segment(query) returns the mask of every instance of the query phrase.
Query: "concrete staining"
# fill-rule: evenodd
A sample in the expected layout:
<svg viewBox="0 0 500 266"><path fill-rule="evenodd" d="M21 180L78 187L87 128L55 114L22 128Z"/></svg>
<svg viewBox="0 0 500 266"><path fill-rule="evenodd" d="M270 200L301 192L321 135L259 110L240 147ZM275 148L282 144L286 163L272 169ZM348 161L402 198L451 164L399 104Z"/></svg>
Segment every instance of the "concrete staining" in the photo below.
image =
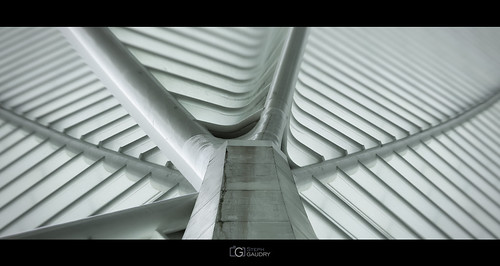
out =
<svg viewBox="0 0 500 266"><path fill-rule="evenodd" d="M190 221L187 227L184 237L186 239L201 238L224 239L305 239L316 238L299 197L290 169L285 159L275 147L269 141L230 141L225 148L225 158L223 166L216 160L211 161ZM216 170L215 166L222 167L224 171Z"/></svg>

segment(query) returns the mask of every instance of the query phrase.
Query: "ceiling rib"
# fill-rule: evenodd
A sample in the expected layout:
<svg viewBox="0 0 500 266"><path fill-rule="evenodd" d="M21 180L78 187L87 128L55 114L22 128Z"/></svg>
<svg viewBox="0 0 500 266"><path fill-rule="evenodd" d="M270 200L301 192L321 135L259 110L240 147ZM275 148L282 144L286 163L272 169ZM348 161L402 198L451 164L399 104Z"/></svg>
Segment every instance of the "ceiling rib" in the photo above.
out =
<svg viewBox="0 0 500 266"><path fill-rule="evenodd" d="M119 165L126 165L130 168L140 172L147 172L151 171L152 174L164 177L170 180L177 182L188 191L195 192L192 186L178 171L156 164L149 162L108 149L99 147L78 139L72 137L53 129L49 128L30 120L16 114L0 106L0 117L9 121L17 125L17 126L44 138L50 138L52 142L62 145L79 152L84 151L85 154L93 158L106 158L106 161L112 164Z"/></svg>
<svg viewBox="0 0 500 266"><path fill-rule="evenodd" d="M443 123L409 136L389 143L385 145L384 144L365 150L350 154L344 157L328 160L318 163L291 170L296 177L297 181L304 177L315 175L320 175L329 171L335 171L339 167L348 167L355 164L359 161L362 161L370 158L374 158L378 155L380 156L406 147L431 137L437 133L445 131L463 123L489 107L495 103L500 99L500 92L497 92L486 100L470 109Z"/></svg>
<svg viewBox="0 0 500 266"><path fill-rule="evenodd" d="M164 238L171 234L184 230L188 221L198 193L194 193L174 198L152 203L136 207L114 212L90 217L62 224L38 228L33 230L7 236L3 239L127 239L150 238Z"/></svg>

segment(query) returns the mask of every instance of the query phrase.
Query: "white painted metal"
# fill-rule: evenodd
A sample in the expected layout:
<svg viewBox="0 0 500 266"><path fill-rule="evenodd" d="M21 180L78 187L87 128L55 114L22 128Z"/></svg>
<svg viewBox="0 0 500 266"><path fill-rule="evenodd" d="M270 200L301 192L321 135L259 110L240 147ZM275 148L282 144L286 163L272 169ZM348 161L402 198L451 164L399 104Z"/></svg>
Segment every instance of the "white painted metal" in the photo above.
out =
<svg viewBox="0 0 500 266"><path fill-rule="evenodd" d="M407 137L438 125L458 116L496 94L500 85L496 70L500 65L500 52L491 48L500 45L498 28L452 28L311 28L298 78L290 123L284 148L293 164L300 167L358 152Z"/></svg>
<svg viewBox="0 0 500 266"><path fill-rule="evenodd" d="M7 236L6 239L179 239L188 221L197 194L190 194L184 196L126 209L119 211L88 218L53 226L46 226L39 229L22 233Z"/></svg>
<svg viewBox="0 0 500 266"><path fill-rule="evenodd" d="M202 206L217 198L217 190L201 193L193 214L191 210L203 178L219 174L217 169L207 170L210 161L225 165L216 151L223 140L213 137L267 139L281 146L289 161L307 216L318 238L455 238L500 238L500 167L499 110L500 29L496 28L288 28L208 28L123 28L99 29L62 29L64 36L56 29L34 28L0 29L0 236L23 237L170 237L162 233L181 231L190 223L209 232L216 224L204 219L207 214L217 215L217 207L205 210ZM150 210L158 210L174 220L169 226ZM103 230L91 229L98 224ZM241 214L245 210L231 210ZM113 231L118 223L121 229Z"/></svg>
<svg viewBox="0 0 500 266"><path fill-rule="evenodd" d="M41 227L49 227L111 213L177 197L195 192L192 186L180 173L167 163L168 159L160 153L157 147L152 147L150 140L90 69L79 57L56 29L39 28L35 29L15 29L2 29L2 51L8 51L0 60L3 81L0 87L0 100L2 104L0 111L0 154L1 158L0 173L0 236L8 236ZM167 224L163 224L165 230L183 230L183 228L169 228ZM129 134L130 127L134 129L134 134ZM12 39L3 39L13 34ZM90 237L92 233L80 237Z"/></svg>
<svg viewBox="0 0 500 266"><path fill-rule="evenodd" d="M151 75L119 42L109 30L104 28L70 28L61 30L79 52L87 61L103 82L148 135L172 161L183 175L189 180L195 189L199 189L205 173L209 158L214 149L213 145L219 142L206 129L194 121L194 119Z"/></svg>
<svg viewBox="0 0 500 266"><path fill-rule="evenodd" d="M118 139L122 132L132 126L141 132L138 136L145 136L144 132L139 128L134 120L117 101L92 71L77 55L57 30L40 28L35 30L31 28L30 35L38 37L32 40L28 38L12 47L5 47L5 51L11 51L1 61L2 85L0 95L1 106L8 110L75 138L97 145L104 144L118 152L120 148L137 140L132 138L127 143ZM136 158L140 157L146 161L150 158L155 158L154 162L164 166L168 160L156 147L147 151L146 146ZM71 67L60 65L64 72L57 68L52 68L51 61L62 54L72 59ZM17 31L15 29L4 29L5 34ZM38 47L40 41L44 46ZM148 156L141 156L142 152ZM53 70L57 75L53 75ZM34 76L34 72L39 73Z"/></svg>
<svg viewBox="0 0 500 266"><path fill-rule="evenodd" d="M493 129L486 125L498 125L498 120L494 114L498 111L500 93L453 119L424 131L386 145L294 170L295 178L302 196L305 202L307 211L318 238L428 238L481 239L498 238L500 234L500 195L499 191L500 169L498 163L500 155L495 149L500 143L499 136L491 134Z"/></svg>
<svg viewBox="0 0 500 266"><path fill-rule="evenodd" d="M102 214L110 213L176 197L195 192L188 182L174 170L145 163L131 157L127 158L115 152L103 150L73 139L12 114L2 109L0 112L3 122L2 128L10 124L21 126L12 130L3 138L0 153L1 162L0 169L0 236L6 236L41 227L56 225Z"/></svg>
<svg viewBox="0 0 500 266"><path fill-rule="evenodd" d="M294 28L289 30L282 53L278 62L268 94L264 108L256 125L248 135L244 138L255 140L270 140L280 147L282 138L289 120L291 104L298 71L300 66L308 35L307 28Z"/></svg>
<svg viewBox="0 0 500 266"><path fill-rule="evenodd" d="M258 119L263 108L267 93L281 57L284 44L289 28L195 27L171 27L167 28L149 27L120 28L113 27L110 29L124 45L145 67L179 102L192 115L212 132L218 136L233 138L249 131Z"/></svg>

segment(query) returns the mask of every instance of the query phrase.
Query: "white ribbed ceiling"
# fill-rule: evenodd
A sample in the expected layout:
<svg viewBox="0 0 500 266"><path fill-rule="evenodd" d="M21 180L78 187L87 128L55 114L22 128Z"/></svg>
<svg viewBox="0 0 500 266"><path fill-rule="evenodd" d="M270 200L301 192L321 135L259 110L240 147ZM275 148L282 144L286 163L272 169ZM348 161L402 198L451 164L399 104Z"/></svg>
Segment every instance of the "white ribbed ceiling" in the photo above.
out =
<svg viewBox="0 0 500 266"><path fill-rule="evenodd" d="M168 168L168 160L159 150L66 41L57 29L35 28L0 29L0 103L0 236L18 233L39 227L55 225L141 206L195 192L191 185L175 170Z"/></svg>
<svg viewBox="0 0 500 266"><path fill-rule="evenodd" d="M341 165L332 171L317 171L311 175L305 174L297 174L296 179L300 184L300 189L309 218L319 238L394 238L398 239L429 238L452 238L456 239L491 238L500 238L500 155L497 151L500 146L500 138L497 133L500 126L498 115L500 106L498 102L464 123L388 152L367 159L355 160L349 165Z"/></svg>
<svg viewBox="0 0 500 266"><path fill-rule="evenodd" d="M500 123L498 118L500 93L500 29L427 28L312 28L310 33L296 88L285 150L295 168L294 174L310 220L319 238L372 238L376 239L451 238L500 238L500 156L498 152Z"/></svg>
<svg viewBox="0 0 500 266"><path fill-rule="evenodd" d="M3 108L36 122L42 125L80 140L150 162L165 166L168 160L151 141L92 71L66 41L57 29L45 29L41 28L29 29L16 28L12 29L3 29L2 36L17 36L1 46L2 51L10 51L2 57L0 64L0 100Z"/></svg>
<svg viewBox="0 0 500 266"><path fill-rule="evenodd" d="M404 138L445 122L495 95L500 88L500 76L496 73L500 66L500 50L494 48L500 46L500 29L420 28L312 28L299 75L292 109L286 149L292 162L299 167L341 157Z"/></svg>
<svg viewBox="0 0 500 266"><path fill-rule="evenodd" d="M144 27L140 28L110 28L117 37L129 50L153 75L197 120L201 122L216 135L235 137L242 134L259 118L274 72L275 67L280 55L286 32L286 28L215 28L211 27L195 28L157 28Z"/></svg>
<svg viewBox="0 0 500 266"><path fill-rule="evenodd" d="M500 110L500 28L310 28L294 94L289 121L282 147L293 170L295 180L311 223L318 238L500 238L500 121L498 114ZM195 191L97 77L56 28L0 28L0 236L79 221L96 216L108 218L114 213L139 210L164 203L166 209L191 208ZM148 28L110 28L112 32L151 74L201 123L217 136L231 138L249 131L259 118L286 40L288 28ZM165 231L182 231L191 210L187 210L170 225L162 225ZM159 235L141 232L140 237L154 237Z"/></svg>

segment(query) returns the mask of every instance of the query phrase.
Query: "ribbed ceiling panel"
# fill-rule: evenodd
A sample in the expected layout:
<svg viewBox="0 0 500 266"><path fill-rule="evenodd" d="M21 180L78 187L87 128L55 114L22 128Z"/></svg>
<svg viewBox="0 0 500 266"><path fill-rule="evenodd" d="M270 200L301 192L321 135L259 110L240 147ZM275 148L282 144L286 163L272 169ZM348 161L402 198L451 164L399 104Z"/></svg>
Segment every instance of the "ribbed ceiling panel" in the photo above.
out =
<svg viewBox="0 0 500 266"><path fill-rule="evenodd" d="M402 239L424 238L483 239L500 237L500 153L499 120L500 103L496 102L493 106L460 125L434 135L387 154L377 155L372 159L360 160L349 166L339 166L335 171L315 174L307 180L301 179L301 193L310 220L319 238L397 238Z"/></svg>
<svg viewBox="0 0 500 266"><path fill-rule="evenodd" d="M76 150L69 145L60 144L57 140L57 136L46 137L31 130L20 127L8 120L2 119L0 128L2 132L0 143L0 236L8 235L22 232L40 227L58 224L135 207L157 201L184 195L190 191L176 181L160 173L139 169L131 165L117 163L112 159L108 159L104 156L94 156L88 155L89 150Z"/></svg>
<svg viewBox="0 0 500 266"><path fill-rule="evenodd" d="M0 58L0 101L3 107L40 124L86 142L108 149L163 166L167 165L168 160L107 89L56 29L38 28L31 29L16 28L12 29L2 28L1 52L5 55ZM12 39L7 38L12 35Z"/></svg>
<svg viewBox="0 0 500 266"><path fill-rule="evenodd" d="M500 51L495 48L500 46L500 31L496 28L477 29L445 28L311 28L307 45L297 82L286 145L288 155L294 165L303 166L341 157L399 140L450 120L491 97L500 87L500 78L497 71L500 67Z"/></svg>
<svg viewBox="0 0 500 266"><path fill-rule="evenodd" d="M373 238L377 239L450 238L455 239L500 238L500 118L500 75L500 30L495 28L310 28L294 94L289 124L283 144L308 216L318 238ZM164 200L170 200L165 208L193 208L194 190L107 89L56 29L36 28L0 28L0 237L63 223L70 228L87 228L104 221L111 227L118 217L133 217L140 206L157 205ZM232 137L244 133L259 117L284 44L286 29L255 28L112 28L112 32L153 75L195 118L219 136ZM191 211L184 209L175 224L175 232L183 229ZM155 221L143 230L157 230L157 222L165 217L156 213ZM181 196L190 194L189 205ZM103 219L84 220L97 215Z"/></svg>
<svg viewBox="0 0 500 266"><path fill-rule="evenodd" d="M150 139L105 87L67 42L57 29L37 28L1 28L0 34L0 236L15 234L41 227L54 225L141 206L195 192L191 186L173 167Z"/></svg>
<svg viewBox="0 0 500 266"><path fill-rule="evenodd" d="M269 86L274 73L275 66L279 58L286 31L286 29L260 28L213 28L209 27L201 28L145 28L111 28L112 32L119 38L130 51L177 100L198 120L205 124L214 134L233 137L242 134L249 125L257 120L263 107Z"/></svg>

